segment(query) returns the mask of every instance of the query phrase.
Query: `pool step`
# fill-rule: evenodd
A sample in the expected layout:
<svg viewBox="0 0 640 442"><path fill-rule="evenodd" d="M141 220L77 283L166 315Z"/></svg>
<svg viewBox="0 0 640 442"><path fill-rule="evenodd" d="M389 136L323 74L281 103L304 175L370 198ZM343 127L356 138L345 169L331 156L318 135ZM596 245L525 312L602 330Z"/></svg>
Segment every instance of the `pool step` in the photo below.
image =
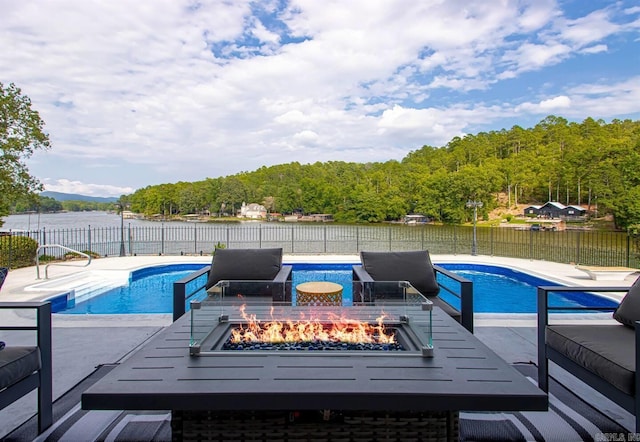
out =
<svg viewBox="0 0 640 442"><path fill-rule="evenodd" d="M130 276L130 271L118 270L92 270L52 280L41 282L25 288L25 291L48 292L67 293L68 298L87 299L97 292L129 284Z"/></svg>

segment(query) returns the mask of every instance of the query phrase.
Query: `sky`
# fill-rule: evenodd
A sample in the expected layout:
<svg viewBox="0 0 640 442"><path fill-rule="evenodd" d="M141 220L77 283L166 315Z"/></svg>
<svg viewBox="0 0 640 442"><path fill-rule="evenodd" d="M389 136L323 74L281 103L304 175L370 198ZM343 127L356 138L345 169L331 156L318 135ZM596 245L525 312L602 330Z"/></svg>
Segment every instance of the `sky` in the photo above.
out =
<svg viewBox="0 0 640 442"><path fill-rule="evenodd" d="M609 122L613 119L640 119L640 4L635 0L610 1L590 0L265 0L2 0L0 24L0 82L17 84L43 119L53 147L26 160L31 173L44 184L46 190L97 196L120 196L152 184L199 181L296 161L302 164L331 161L368 162L399 160L425 145L441 147L455 137L518 126L531 128L550 114L581 123L587 116Z"/></svg>

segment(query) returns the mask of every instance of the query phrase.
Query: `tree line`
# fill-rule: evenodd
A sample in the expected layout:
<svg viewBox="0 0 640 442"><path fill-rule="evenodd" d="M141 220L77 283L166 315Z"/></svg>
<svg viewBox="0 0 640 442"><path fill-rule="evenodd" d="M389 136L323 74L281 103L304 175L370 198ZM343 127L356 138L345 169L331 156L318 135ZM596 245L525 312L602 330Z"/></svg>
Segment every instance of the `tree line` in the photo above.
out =
<svg viewBox="0 0 640 442"><path fill-rule="evenodd" d="M548 116L530 129L516 127L454 138L443 147L425 146L410 153L400 161L357 163L336 161L308 164L292 163L260 168L254 171L193 182L182 182L149 186L120 198L135 212L168 216L193 213L234 214L243 203L259 202L271 212L331 213L336 221L371 223L396 220L409 213L421 213L437 221L455 223L468 221L472 212L465 206L468 200L483 201L481 215L499 206L557 201L567 205L574 204L614 215L617 226L623 228L640 223L640 121L614 120L610 123L589 118L578 124L557 116Z"/></svg>
<svg viewBox="0 0 640 442"><path fill-rule="evenodd" d="M310 164L292 163L260 168L254 171L193 182L182 182L149 186L120 198L120 206L148 215L184 215L194 213L235 214L243 203L260 202L271 212L331 213L336 221L352 223L372 223L396 220L409 213L420 213L440 222L457 223L469 220L472 212L465 206L468 200L484 202L479 216L501 205L512 207L520 203L542 203L550 201L581 205L600 214L612 214L618 227L640 232L640 121L614 119L609 123L589 117L578 124L557 116L548 116L531 128L515 127L452 138L445 146L437 147L426 145L410 153L400 161L358 163L334 161ZM25 161L37 150L49 150L50 141L38 112L31 108L31 102L13 83L6 86L0 83L0 218L13 210L57 210L57 202L35 197L42 184L28 172ZM103 205L92 206L78 202L62 202L63 210L105 210Z"/></svg>

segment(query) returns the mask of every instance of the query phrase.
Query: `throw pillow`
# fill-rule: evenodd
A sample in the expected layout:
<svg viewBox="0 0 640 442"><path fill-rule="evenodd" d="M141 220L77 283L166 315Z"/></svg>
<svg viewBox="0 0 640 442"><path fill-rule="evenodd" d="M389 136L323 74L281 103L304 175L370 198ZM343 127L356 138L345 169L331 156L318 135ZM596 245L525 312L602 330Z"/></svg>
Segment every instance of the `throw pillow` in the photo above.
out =
<svg viewBox="0 0 640 442"><path fill-rule="evenodd" d="M638 277L622 300L620 304L614 312L613 317L614 319L623 324L630 327L635 328L635 321L640 320L640 277Z"/></svg>
<svg viewBox="0 0 640 442"><path fill-rule="evenodd" d="M282 248L274 248L272 249L217 249L214 254L208 280L206 286L207 290L221 280L273 280L282 267Z"/></svg>
<svg viewBox="0 0 640 442"><path fill-rule="evenodd" d="M419 291L426 296L436 296L439 292L439 287L436 280L435 273L428 251L423 250L421 251L389 252L361 252L361 261L364 268L374 281L408 281Z"/></svg>

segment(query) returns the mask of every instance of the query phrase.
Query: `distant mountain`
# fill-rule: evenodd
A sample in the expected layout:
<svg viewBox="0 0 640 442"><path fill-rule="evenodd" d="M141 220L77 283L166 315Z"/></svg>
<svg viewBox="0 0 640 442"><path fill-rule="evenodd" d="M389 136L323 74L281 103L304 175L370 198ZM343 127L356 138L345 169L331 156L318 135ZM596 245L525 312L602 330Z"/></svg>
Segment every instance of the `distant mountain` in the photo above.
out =
<svg viewBox="0 0 640 442"><path fill-rule="evenodd" d="M86 201L91 202L112 203L118 201L119 198L115 197L99 197L89 196L77 194L70 194L58 192L50 191L44 191L39 194L42 196L52 198L60 202L65 201Z"/></svg>

